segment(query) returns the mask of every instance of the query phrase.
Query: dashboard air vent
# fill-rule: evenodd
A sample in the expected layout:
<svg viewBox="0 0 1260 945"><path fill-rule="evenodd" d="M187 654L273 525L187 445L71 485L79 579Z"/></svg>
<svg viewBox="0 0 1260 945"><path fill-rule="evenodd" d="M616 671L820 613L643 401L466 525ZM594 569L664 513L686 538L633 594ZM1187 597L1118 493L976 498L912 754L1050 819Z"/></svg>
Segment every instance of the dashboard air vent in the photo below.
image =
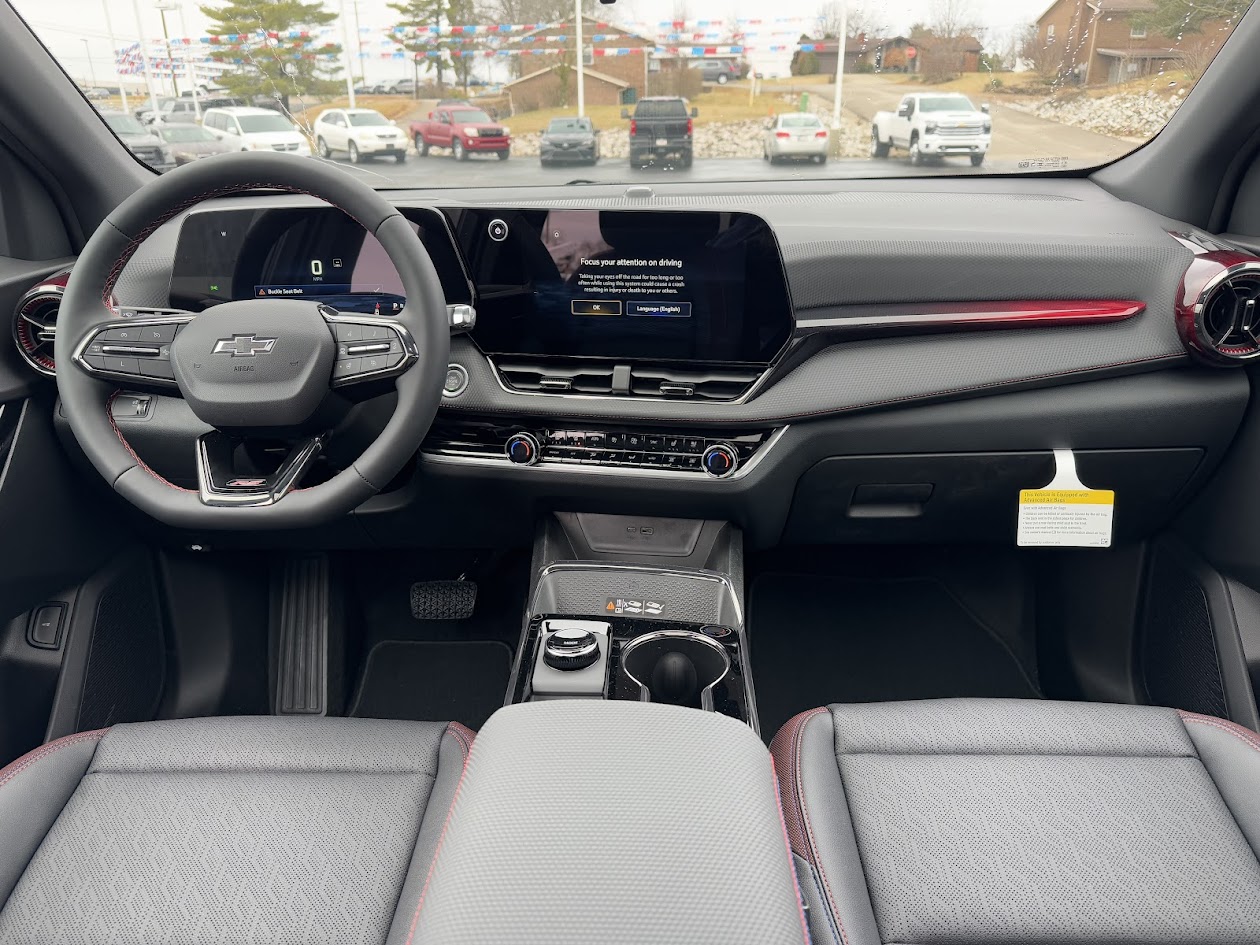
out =
<svg viewBox="0 0 1260 945"><path fill-rule="evenodd" d="M514 390L539 393L610 395L614 392L614 365L597 362L574 362L565 364L538 362L502 361L497 364L506 384Z"/></svg>
<svg viewBox="0 0 1260 945"><path fill-rule="evenodd" d="M717 369L713 370L677 368L673 366L636 366L631 369L631 394L641 397L656 397L702 401L729 401L741 397L760 376L760 371L748 369Z"/></svg>
<svg viewBox="0 0 1260 945"><path fill-rule="evenodd" d="M18 351L26 362L38 372L51 376L55 374L54 348L57 316L63 291L61 286L42 284L24 294L14 313L13 334Z"/></svg>
<svg viewBox="0 0 1260 945"><path fill-rule="evenodd" d="M1203 360L1219 365L1237 365L1260 357L1260 261L1249 261L1226 268L1204 285L1191 305L1178 306L1178 326L1183 340L1189 349Z"/></svg>

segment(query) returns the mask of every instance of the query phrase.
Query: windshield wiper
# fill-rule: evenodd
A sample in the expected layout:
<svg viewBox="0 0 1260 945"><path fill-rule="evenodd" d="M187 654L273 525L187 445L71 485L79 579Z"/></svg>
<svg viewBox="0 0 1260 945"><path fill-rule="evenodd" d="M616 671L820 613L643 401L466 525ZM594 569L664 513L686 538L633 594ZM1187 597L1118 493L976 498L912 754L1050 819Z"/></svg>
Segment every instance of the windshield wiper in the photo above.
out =
<svg viewBox="0 0 1260 945"><path fill-rule="evenodd" d="M575 179L567 182L565 186L574 185L592 185L598 183L597 181L589 179Z"/></svg>

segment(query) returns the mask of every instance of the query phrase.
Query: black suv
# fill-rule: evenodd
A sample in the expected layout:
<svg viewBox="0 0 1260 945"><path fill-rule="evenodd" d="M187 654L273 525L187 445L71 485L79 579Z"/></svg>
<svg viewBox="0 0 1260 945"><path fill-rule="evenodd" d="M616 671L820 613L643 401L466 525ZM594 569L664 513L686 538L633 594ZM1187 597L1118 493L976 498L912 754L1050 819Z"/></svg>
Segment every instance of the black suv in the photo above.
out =
<svg viewBox="0 0 1260 945"><path fill-rule="evenodd" d="M697 108L689 108L687 100L680 97L649 97L638 100L633 116L624 108L622 118L630 118L629 135L629 161L632 168L644 167L673 158L680 167L691 167L693 155L693 120L698 114Z"/></svg>

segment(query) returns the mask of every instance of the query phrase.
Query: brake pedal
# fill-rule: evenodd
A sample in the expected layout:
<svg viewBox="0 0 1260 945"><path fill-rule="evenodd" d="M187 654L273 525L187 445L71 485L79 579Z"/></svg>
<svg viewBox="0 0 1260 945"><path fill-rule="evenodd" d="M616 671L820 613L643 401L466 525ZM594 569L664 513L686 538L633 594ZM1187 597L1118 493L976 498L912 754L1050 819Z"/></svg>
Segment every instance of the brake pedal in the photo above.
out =
<svg viewBox="0 0 1260 945"><path fill-rule="evenodd" d="M410 592L411 615L418 620L461 620L470 618L473 614L477 596L477 583L467 580L445 580L413 583Z"/></svg>

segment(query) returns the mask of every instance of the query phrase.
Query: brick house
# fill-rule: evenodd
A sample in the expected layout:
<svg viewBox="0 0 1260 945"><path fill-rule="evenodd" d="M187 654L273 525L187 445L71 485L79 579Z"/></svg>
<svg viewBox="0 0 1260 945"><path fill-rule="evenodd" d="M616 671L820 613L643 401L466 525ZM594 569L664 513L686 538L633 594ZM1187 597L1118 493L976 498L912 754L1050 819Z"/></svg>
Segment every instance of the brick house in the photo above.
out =
<svg viewBox="0 0 1260 945"><path fill-rule="evenodd" d="M515 110L555 107L576 102L576 71L574 61L575 36L574 23L568 22L553 25L523 35L504 48L521 52L518 58L523 75L505 86L512 96ZM583 16L584 94L588 104L617 104L623 90L633 88L639 97L646 94L648 78L648 60L656 45L656 41L603 22Z"/></svg>
<svg viewBox="0 0 1260 945"><path fill-rule="evenodd" d="M506 84L505 89L510 96L514 113L572 105L576 103L576 73L571 67L551 66L540 69ZM616 105L622 101L621 95L630 83L588 68L584 72L584 101L587 106Z"/></svg>
<svg viewBox="0 0 1260 945"><path fill-rule="evenodd" d="M1186 59L1210 56L1228 34L1229 26L1218 21L1205 24L1200 35L1187 36L1181 41L1145 29L1140 22L1140 15L1156 9L1153 0L1056 0L1037 20L1037 41L1030 57L1038 71L1060 75L1089 85L1112 84L1156 73L1162 69L1180 68Z"/></svg>

